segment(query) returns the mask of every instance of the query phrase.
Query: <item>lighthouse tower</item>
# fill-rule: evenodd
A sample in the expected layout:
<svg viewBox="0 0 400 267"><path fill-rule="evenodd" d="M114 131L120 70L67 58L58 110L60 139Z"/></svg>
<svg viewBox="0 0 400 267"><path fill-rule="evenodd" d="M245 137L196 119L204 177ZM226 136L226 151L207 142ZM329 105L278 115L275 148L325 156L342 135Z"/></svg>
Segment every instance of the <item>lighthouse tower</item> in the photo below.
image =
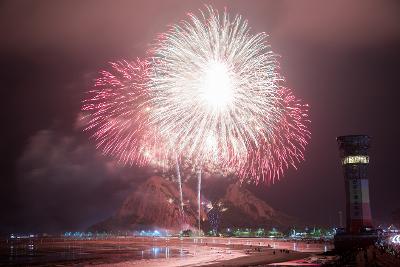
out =
<svg viewBox="0 0 400 267"><path fill-rule="evenodd" d="M348 135L338 137L337 140L339 147L342 167L345 181L346 201L346 232L352 234L356 234L372 228L372 222L369 195L369 188L367 175L367 171L369 163L369 159L368 150L370 146L370 137L366 135Z"/></svg>

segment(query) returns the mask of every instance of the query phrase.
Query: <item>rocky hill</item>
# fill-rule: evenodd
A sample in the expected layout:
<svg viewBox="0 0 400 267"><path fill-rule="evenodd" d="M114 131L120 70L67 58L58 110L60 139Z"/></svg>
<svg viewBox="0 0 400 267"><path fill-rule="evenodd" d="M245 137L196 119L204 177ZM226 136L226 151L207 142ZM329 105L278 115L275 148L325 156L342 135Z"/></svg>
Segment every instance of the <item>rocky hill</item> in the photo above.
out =
<svg viewBox="0 0 400 267"><path fill-rule="evenodd" d="M90 231L121 231L157 228L172 230L180 230L182 224L184 229L196 228L197 222L197 194L190 188L184 184L183 188L185 217L183 221L179 209L179 196L178 185L161 177L153 176L141 185L127 197L118 211L111 218L90 227ZM219 222L220 228L233 227L277 227L284 228L296 224L295 219L281 212L275 210L264 201L258 198L239 183L227 185L225 193L218 201L222 203L226 209L219 215ZM208 218L206 212L202 210L203 227L207 228L208 222Z"/></svg>
<svg viewBox="0 0 400 267"><path fill-rule="evenodd" d="M184 221L182 223L182 217L179 210L179 193L177 184L158 176L152 176L127 197L120 208L115 215L108 219L92 226L89 230L96 231L121 231L141 229L158 228L174 230L180 229L180 225L183 223L185 228L189 228L197 223L197 195L188 187L184 185L183 190L185 205L184 207L185 213ZM203 211L203 217L206 217L205 213Z"/></svg>
<svg viewBox="0 0 400 267"><path fill-rule="evenodd" d="M299 224L296 219L272 208L264 201L258 198L250 191L238 183L228 186L225 196L220 200L224 205L227 208L226 211L221 213L220 226L222 228L235 226L236 227L265 227L269 228L274 227L285 228Z"/></svg>

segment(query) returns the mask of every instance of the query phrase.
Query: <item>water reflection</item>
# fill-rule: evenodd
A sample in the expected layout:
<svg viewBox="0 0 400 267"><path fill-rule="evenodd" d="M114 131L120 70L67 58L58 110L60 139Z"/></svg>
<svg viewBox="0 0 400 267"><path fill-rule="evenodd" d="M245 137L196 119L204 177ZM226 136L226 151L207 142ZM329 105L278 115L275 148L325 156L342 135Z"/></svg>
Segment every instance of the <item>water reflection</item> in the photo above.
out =
<svg viewBox="0 0 400 267"><path fill-rule="evenodd" d="M165 257L167 260L170 256L170 249L171 248L167 247L165 249Z"/></svg>
<svg viewBox="0 0 400 267"><path fill-rule="evenodd" d="M141 253L141 259L148 259L152 258L155 259L160 258L164 258L168 259L172 257L183 257L189 254L188 253L187 249L186 251L182 246L179 250L175 249L176 250L169 248L171 247L165 246L167 247L152 247L151 249L147 250L142 250Z"/></svg>

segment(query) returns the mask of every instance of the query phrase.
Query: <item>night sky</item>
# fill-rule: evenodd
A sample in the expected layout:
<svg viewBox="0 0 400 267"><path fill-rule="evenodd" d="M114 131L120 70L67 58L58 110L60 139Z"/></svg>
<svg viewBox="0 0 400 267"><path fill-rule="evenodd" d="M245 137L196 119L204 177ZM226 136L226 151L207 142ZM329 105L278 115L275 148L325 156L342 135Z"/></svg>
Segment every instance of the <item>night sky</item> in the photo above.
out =
<svg viewBox="0 0 400 267"><path fill-rule="evenodd" d="M2 95L0 121L2 126L0 142L1 159L0 212L0 232L55 231L82 229L112 214L130 190L146 177L145 171L137 168L121 167L110 159L99 154L86 133L82 133L78 121L81 102L99 70L107 67L108 62L145 56L146 48L153 42L156 35L166 30L168 24L179 22L190 11L196 11L209 1L14 1L0 1L0 84ZM332 224L338 221L338 210L345 210L344 185L335 136L349 134L367 134L373 137L372 142L369 178L372 214L375 219L386 220L395 209L400 208L398 164L400 147L399 102L400 92L400 2L395 0L316 1L213 1L213 6L221 10L226 6L230 13L239 13L248 19L254 33L262 31L269 33L273 50L280 55L281 70L286 79L286 85L293 89L294 93L310 105L312 139L306 151L306 160L298 169L287 171L282 180L271 186L260 185L254 191L275 208L313 224Z"/></svg>

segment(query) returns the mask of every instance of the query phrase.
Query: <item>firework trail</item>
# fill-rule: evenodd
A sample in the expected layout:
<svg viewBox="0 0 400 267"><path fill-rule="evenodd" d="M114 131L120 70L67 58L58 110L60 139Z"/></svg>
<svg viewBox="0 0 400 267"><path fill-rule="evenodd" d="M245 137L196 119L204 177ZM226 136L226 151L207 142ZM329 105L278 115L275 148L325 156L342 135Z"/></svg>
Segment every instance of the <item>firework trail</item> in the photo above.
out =
<svg viewBox="0 0 400 267"><path fill-rule="evenodd" d="M161 35L151 51L148 88L152 107L149 114L150 126L156 128L161 139L166 141L166 151L187 157L200 167L211 164L216 165L222 169L232 169L242 179L253 179L257 181L272 181L280 176L287 167L296 165L303 157L303 153L309 137L307 126L307 106L300 103L290 92L282 86L283 77L279 74L277 57L271 50L264 33L250 34L247 22L238 15L231 19L227 13L220 14L211 8L207 8L207 12L201 14L200 18L190 13L188 20L172 26L167 32Z"/></svg>
<svg viewBox="0 0 400 267"><path fill-rule="evenodd" d="M180 196L180 209L182 218L183 220L184 214L184 210L183 197L182 182L180 170L179 165L178 159L176 156L175 161L176 174L178 179L179 192Z"/></svg>
<svg viewBox="0 0 400 267"><path fill-rule="evenodd" d="M200 237L201 233L201 171L202 173L201 169L198 169L197 173L198 177L198 234Z"/></svg>

